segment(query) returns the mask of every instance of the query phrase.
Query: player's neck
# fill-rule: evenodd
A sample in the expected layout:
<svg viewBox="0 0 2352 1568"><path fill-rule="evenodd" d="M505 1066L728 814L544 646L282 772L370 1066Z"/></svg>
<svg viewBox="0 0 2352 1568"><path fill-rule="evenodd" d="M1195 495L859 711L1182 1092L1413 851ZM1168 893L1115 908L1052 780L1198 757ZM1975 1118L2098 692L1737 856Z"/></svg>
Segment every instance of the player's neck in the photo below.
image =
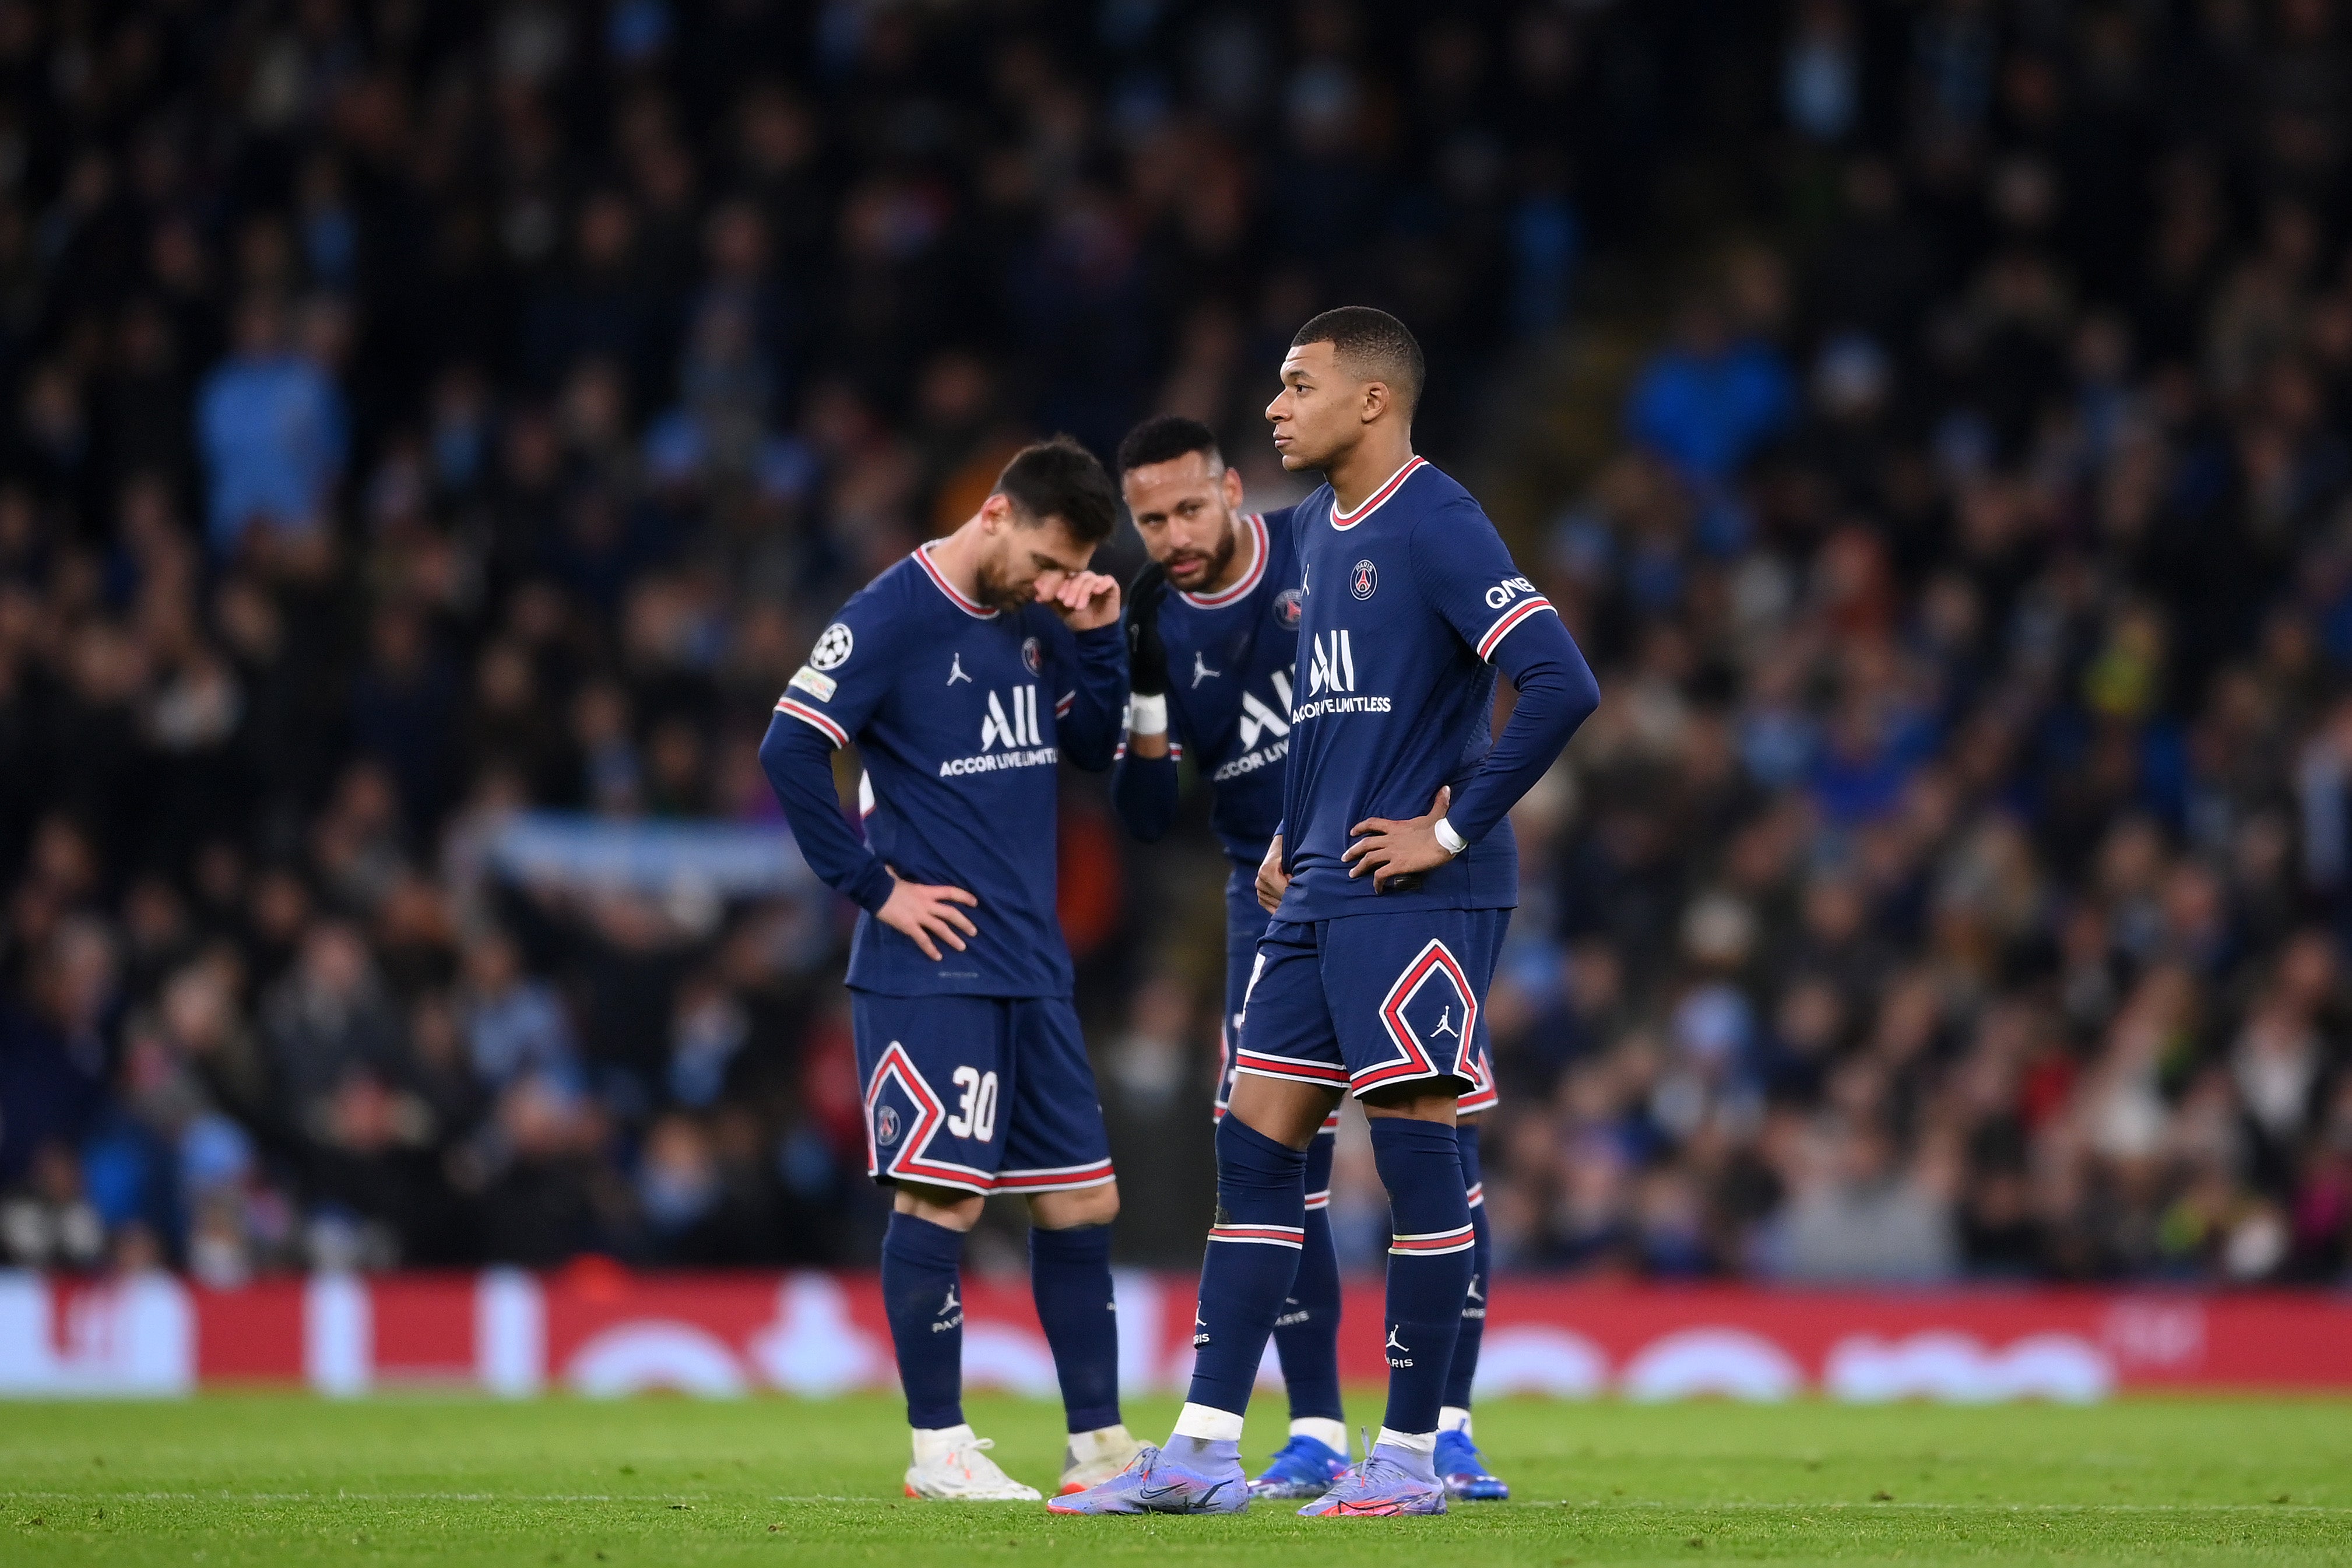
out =
<svg viewBox="0 0 2352 1568"><path fill-rule="evenodd" d="M967 522L947 536L926 546L933 566L950 585L970 601L978 604L980 585L978 564L981 543L980 525L977 518Z"/></svg>
<svg viewBox="0 0 2352 1568"><path fill-rule="evenodd" d="M1258 547L1255 530L1245 526L1244 514L1234 514L1231 521L1237 545L1228 557L1224 569L1200 588L1192 592L1202 596L1214 595L1229 589L1247 576L1255 563Z"/></svg>
<svg viewBox="0 0 2352 1568"><path fill-rule="evenodd" d="M1392 434L1383 431L1368 432L1363 439L1325 471L1333 489L1339 511L1349 512L1361 505L1413 458L1409 433L1400 430Z"/></svg>

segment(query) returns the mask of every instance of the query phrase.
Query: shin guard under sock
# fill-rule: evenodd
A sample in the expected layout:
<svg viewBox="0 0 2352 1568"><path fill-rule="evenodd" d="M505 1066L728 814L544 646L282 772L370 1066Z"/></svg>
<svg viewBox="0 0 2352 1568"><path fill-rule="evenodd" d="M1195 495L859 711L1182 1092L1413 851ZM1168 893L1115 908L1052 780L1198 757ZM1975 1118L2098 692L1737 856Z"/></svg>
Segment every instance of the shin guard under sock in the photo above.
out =
<svg viewBox="0 0 2352 1568"><path fill-rule="evenodd" d="M1448 1372L1443 1403L1445 1408L1468 1411L1486 1322L1491 1264L1491 1235L1483 1197L1477 1123L1457 1123L1457 1147L1462 1164L1475 1239L1471 1281L1463 1310L1460 1331Z"/></svg>
<svg viewBox="0 0 2352 1568"><path fill-rule="evenodd" d="M1393 1116L1374 1116L1369 1120L1375 1162L1391 1200L1392 1229L1387 1279L1385 1353L1391 1369L1389 1401L1383 1426L1402 1435L1434 1433L1472 1272L1475 1242L1454 1127L1449 1124Z"/></svg>
<svg viewBox="0 0 2352 1568"><path fill-rule="evenodd" d="M1055 1230L1033 1227L1030 1237L1031 1279L1036 1310L1054 1359L1071 1433L1087 1432L1119 1424L1118 1327L1109 1263L1110 1228L1106 1224Z"/></svg>
<svg viewBox="0 0 2352 1568"><path fill-rule="evenodd" d="M963 1423L961 1401L962 1313L959 1277L964 1234L907 1213L892 1214L882 1247L881 1285L911 1426L918 1429L950 1428Z"/></svg>
<svg viewBox="0 0 2352 1568"><path fill-rule="evenodd" d="M1338 1339L1340 1317L1340 1279L1328 1209L1337 1136L1328 1131L1317 1134L1307 1153L1304 1246L1289 1294L1276 1322L1274 1335L1294 1423L1307 1418L1344 1422L1338 1363Z"/></svg>
<svg viewBox="0 0 2352 1568"><path fill-rule="evenodd" d="M1306 1154L1260 1134L1229 1113L1219 1121L1215 1137L1219 1165L1217 1221L1211 1231L1202 1274L1193 1339L1196 1356L1187 1404L1238 1414L1244 1412L1267 1340L1292 1285L1303 1246Z"/></svg>

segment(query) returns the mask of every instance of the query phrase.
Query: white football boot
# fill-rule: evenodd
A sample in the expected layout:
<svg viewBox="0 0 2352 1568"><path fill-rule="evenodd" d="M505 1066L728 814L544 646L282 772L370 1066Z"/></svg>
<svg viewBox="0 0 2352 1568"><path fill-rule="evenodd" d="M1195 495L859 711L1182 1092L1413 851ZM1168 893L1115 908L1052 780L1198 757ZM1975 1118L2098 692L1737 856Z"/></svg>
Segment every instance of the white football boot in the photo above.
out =
<svg viewBox="0 0 2352 1568"><path fill-rule="evenodd" d="M1042 1499L1037 1489L1012 1479L987 1454L993 1441L977 1436L969 1423L950 1428L913 1432L914 1462L905 1473L905 1493L911 1498L942 1500L994 1501L1034 1501Z"/></svg>
<svg viewBox="0 0 2352 1568"><path fill-rule="evenodd" d="M1122 1471L1143 1447L1122 1424L1069 1436L1058 1493L1066 1496L1091 1489Z"/></svg>

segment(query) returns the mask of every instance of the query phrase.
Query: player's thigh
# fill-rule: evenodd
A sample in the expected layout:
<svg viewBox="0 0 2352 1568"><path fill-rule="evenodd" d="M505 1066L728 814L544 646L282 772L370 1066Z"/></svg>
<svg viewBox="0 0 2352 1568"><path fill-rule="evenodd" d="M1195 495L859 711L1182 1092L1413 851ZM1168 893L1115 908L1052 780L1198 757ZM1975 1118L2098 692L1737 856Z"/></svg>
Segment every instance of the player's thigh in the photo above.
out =
<svg viewBox="0 0 2352 1568"><path fill-rule="evenodd" d="M996 1190L1030 1194L1086 1190L1108 1185L1115 1179L1097 1089L1074 1008L1067 998L1021 998L1009 1004L1011 1023L1010 1068L1000 1112L1003 1155Z"/></svg>
<svg viewBox="0 0 2352 1568"><path fill-rule="evenodd" d="M1259 939L1268 923L1268 916L1256 901L1254 868L1231 867L1226 889L1226 945L1223 1015L1220 1021L1220 1045L1223 1055L1216 1095L1216 1109L1222 1114L1233 1091L1241 1022Z"/></svg>
<svg viewBox="0 0 2352 1568"><path fill-rule="evenodd" d="M994 1189L1005 1148L1000 1103L1011 1057L1012 1004L998 998L970 996L901 997L853 990L853 1025L862 1081L871 1175L880 1182L983 1194Z"/></svg>
<svg viewBox="0 0 2352 1568"><path fill-rule="evenodd" d="M1320 976L1353 1095L1387 1103L1428 1093L1467 1094L1492 1081L1480 1056L1477 1026L1492 972L1501 910L1440 910L1350 916L1327 922Z"/></svg>

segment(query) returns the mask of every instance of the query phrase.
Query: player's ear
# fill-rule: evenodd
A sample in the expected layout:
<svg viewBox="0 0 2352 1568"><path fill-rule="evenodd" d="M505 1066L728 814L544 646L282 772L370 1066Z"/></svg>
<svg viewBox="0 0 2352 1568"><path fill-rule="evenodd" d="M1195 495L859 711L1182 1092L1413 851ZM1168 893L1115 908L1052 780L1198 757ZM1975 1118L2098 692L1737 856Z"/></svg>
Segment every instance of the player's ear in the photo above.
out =
<svg viewBox="0 0 2352 1568"><path fill-rule="evenodd" d="M985 498L981 506L980 515L986 531L992 535L1001 532L1012 519L1012 505L1008 497L1001 492L993 492Z"/></svg>
<svg viewBox="0 0 2352 1568"><path fill-rule="evenodd" d="M1238 509L1242 502L1244 491L1241 478L1236 468L1229 464L1223 470L1222 487L1224 502L1229 510Z"/></svg>
<svg viewBox="0 0 2352 1568"><path fill-rule="evenodd" d="M1361 395L1360 414L1361 422L1368 425L1379 419L1387 410L1391 402L1390 387L1384 382L1371 381L1364 384Z"/></svg>

